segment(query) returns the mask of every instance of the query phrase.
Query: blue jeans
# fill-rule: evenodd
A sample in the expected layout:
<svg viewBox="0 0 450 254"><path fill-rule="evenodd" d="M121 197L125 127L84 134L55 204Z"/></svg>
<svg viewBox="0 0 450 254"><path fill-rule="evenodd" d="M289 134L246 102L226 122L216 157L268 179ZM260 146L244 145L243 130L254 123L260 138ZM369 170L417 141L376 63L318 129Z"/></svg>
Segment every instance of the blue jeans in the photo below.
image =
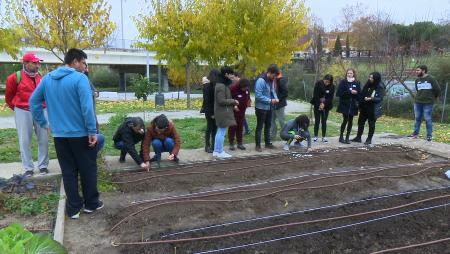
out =
<svg viewBox="0 0 450 254"><path fill-rule="evenodd" d="M414 103L415 124L414 129L414 133L415 135L419 135L422 118L424 118L426 123L427 137L432 137L432 118L433 104L428 104Z"/></svg>
<svg viewBox="0 0 450 254"><path fill-rule="evenodd" d="M167 138L163 140L157 139L153 139L152 142L152 146L155 153L155 156L158 161L161 160L161 153L164 152L172 152L174 145L174 140L171 138L167 137Z"/></svg>
<svg viewBox="0 0 450 254"><path fill-rule="evenodd" d="M105 137L104 135L99 133L100 134L96 134L97 138L97 142L96 147L97 153L101 151L103 149L105 142Z"/></svg>
<svg viewBox="0 0 450 254"><path fill-rule="evenodd" d="M214 152L219 153L223 152L224 140L225 135L227 131L227 127L223 128L219 128L218 126L215 138L214 148Z"/></svg>

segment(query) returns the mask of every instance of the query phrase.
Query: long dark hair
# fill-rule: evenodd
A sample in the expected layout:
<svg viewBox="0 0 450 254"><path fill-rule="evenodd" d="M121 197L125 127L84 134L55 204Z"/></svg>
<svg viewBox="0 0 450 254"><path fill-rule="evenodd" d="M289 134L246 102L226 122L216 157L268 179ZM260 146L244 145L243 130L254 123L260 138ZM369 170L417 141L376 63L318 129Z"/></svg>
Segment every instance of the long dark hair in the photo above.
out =
<svg viewBox="0 0 450 254"><path fill-rule="evenodd" d="M333 76L330 74L326 74L323 79L323 80L327 80L330 81L330 85L333 85Z"/></svg>
<svg viewBox="0 0 450 254"><path fill-rule="evenodd" d="M295 121L297 125L298 126L303 129L305 130L308 129L309 125L310 125L310 121L308 117L309 116L303 115L299 115L299 116L295 118Z"/></svg>
<svg viewBox="0 0 450 254"><path fill-rule="evenodd" d="M220 69L220 81L217 81L226 85L227 86L231 84L233 82L225 76L227 75L225 74L234 74L234 70L229 66L225 66Z"/></svg>
<svg viewBox="0 0 450 254"><path fill-rule="evenodd" d="M209 74L208 76L208 80L209 80L211 85L214 86L217 82L221 82L219 81L220 79L220 71L217 69L212 69Z"/></svg>
<svg viewBox="0 0 450 254"><path fill-rule="evenodd" d="M370 80L367 80L366 85L374 86L378 86L379 83L380 85L381 79L381 74L378 72L373 72L369 74L369 76L372 75L373 79L373 83L370 82Z"/></svg>

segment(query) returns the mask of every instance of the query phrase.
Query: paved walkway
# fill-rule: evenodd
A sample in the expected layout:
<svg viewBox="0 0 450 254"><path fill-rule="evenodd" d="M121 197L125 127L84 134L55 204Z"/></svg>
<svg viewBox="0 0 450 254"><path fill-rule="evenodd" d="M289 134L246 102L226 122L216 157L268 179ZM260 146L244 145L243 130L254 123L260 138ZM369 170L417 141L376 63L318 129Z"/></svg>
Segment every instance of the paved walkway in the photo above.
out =
<svg viewBox="0 0 450 254"><path fill-rule="evenodd" d="M445 158L450 159L450 145L442 143L431 142L421 139L412 139L393 134L385 133L383 134L376 134L374 138L374 144L384 144L401 145L413 148L420 149ZM179 152L180 163L188 163L198 161L214 160L211 154L205 153L202 148L200 149L191 149L187 150L183 149ZM247 150L243 151L228 151L227 146L225 149L231 154L236 157L257 155L275 153L282 153L282 142L279 141L274 143L277 148L278 149L268 150L263 149L262 153L256 152L254 149L254 144L246 144ZM110 169L115 170L122 168L133 170L139 169L138 167L128 155L124 164L118 162L118 156L109 156L109 155L104 157ZM352 147L365 147L362 143L353 143L349 145L338 143L338 137L330 137L328 143L318 142L313 144L312 148L322 149L327 148ZM16 162L12 163L1 164L0 177L9 178L14 174L21 174L21 162ZM57 160L51 160L49 167L50 175L56 175L60 174L59 164L58 164ZM171 163L163 160L162 166L169 164ZM164 159L166 154L162 154ZM152 164L152 168L157 165Z"/></svg>

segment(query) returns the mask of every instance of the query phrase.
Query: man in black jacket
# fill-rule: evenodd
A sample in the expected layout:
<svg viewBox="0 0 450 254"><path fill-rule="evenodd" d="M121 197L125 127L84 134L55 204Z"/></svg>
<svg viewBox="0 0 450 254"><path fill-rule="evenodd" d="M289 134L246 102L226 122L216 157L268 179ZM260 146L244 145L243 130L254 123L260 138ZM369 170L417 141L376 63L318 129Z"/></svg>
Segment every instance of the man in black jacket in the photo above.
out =
<svg viewBox="0 0 450 254"><path fill-rule="evenodd" d="M142 168L146 168L146 165L143 160L142 155L142 141L144 137L144 124L143 120L139 117L127 117L123 123L119 126L113 138L115 148L121 150L119 162L125 162L125 157L127 153L131 156L136 163ZM138 155L134 145L141 142L140 151Z"/></svg>

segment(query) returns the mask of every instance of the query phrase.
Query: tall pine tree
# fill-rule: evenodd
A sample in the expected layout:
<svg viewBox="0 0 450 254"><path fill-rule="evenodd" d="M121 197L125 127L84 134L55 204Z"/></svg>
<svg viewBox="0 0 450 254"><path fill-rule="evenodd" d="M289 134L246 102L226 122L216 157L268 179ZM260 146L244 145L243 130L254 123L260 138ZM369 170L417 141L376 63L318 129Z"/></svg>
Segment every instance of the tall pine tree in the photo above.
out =
<svg viewBox="0 0 450 254"><path fill-rule="evenodd" d="M346 48L346 57L349 58L350 56L350 47L349 36L347 33L346 40L346 46L345 44Z"/></svg>
<svg viewBox="0 0 450 254"><path fill-rule="evenodd" d="M337 36L334 48L334 53L336 56L340 56L342 52L342 46L340 40L340 35L337 35Z"/></svg>

